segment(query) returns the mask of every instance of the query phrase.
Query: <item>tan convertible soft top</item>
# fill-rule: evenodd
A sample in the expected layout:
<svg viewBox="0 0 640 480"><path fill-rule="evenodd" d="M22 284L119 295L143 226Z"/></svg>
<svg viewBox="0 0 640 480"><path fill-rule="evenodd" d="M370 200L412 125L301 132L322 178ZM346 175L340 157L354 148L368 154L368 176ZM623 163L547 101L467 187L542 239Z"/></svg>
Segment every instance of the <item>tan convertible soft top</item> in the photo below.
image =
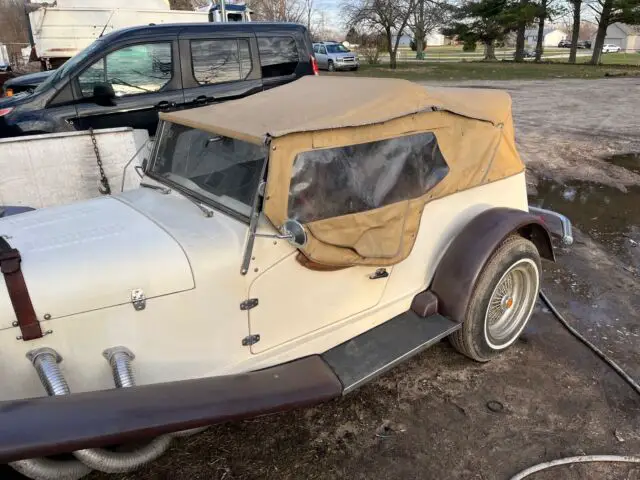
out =
<svg viewBox="0 0 640 480"><path fill-rule="evenodd" d="M488 121L496 125L502 123L511 117L511 100L508 94L502 91L455 88L426 88L407 80L367 78L350 78L305 76L295 82L238 100L204 107L161 114L162 119L227 136L244 139L253 143L263 143L265 136L280 137L291 133L370 125L425 111L443 110L473 119Z"/></svg>
<svg viewBox="0 0 640 480"><path fill-rule="evenodd" d="M515 147L510 97L505 91L424 87L404 80L363 78L309 77L241 99L190 110L161 114L163 120L258 144L268 143L270 149L264 213L278 229L290 218L300 221L308 232L308 242L300 251L313 262L333 266L397 264L408 256L415 243L425 203L519 173L525 169Z"/></svg>

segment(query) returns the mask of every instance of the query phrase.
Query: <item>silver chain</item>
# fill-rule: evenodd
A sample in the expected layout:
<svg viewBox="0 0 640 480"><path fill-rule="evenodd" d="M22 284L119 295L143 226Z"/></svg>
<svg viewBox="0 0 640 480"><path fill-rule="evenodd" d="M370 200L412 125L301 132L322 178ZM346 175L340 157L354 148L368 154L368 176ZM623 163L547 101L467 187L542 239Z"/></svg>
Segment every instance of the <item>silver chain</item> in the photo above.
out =
<svg viewBox="0 0 640 480"><path fill-rule="evenodd" d="M111 190L108 179L105 174L102 161L94 133L93 128L90 128L89 131L91 138L93 146L94 151L96 158L100 176L98 189L101 194L106 195L111 195Z"/></svg>

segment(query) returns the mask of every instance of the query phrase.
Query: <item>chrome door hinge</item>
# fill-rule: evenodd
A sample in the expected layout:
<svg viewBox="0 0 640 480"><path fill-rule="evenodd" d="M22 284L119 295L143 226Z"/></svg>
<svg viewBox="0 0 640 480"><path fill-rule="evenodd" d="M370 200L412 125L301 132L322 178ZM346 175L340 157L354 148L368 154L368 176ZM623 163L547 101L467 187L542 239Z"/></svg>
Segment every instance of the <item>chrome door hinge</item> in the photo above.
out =
<svg viewBox="0 0 640 480"><path fill-rule="evenodd" d="M260 336L261 335L258 334L254 335L250 335L242 339L242 345L245 346L251 346L259 342L260 340Z"/></svg>
<svg viewBox="0 0 640 480"><path fill-rule="evenodd" d="M248 310L252 309L257 306L259 302L257 298L251 298L241 302L240 307L241 310Z"/></svg>

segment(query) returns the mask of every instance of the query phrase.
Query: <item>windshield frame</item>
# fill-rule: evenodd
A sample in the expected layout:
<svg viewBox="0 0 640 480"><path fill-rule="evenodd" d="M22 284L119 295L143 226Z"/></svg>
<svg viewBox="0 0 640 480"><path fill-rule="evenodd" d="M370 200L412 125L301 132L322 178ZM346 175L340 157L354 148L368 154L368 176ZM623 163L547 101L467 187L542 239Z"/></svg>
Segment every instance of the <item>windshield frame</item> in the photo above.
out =
<svg viewBox="0 0 640 480"><path fill-rule="evenodd" d="M160 120L156 135L150 161L145 170L145 175L162 184L180 193L197 201L218 212L222 213L242 222L249 226L252 218L256 215L255 208L261 204L257 200L259 196L260 185L265 181L268 161L269 159L269 148L264 144L265 157L261 174L261 181L257 183L254 195L254 200L250 208L249 215L246 215L208 197L190 189L183 185L153 172L152 169L159 156L161 141L165 133L166 123L174 123Z"/></svg>

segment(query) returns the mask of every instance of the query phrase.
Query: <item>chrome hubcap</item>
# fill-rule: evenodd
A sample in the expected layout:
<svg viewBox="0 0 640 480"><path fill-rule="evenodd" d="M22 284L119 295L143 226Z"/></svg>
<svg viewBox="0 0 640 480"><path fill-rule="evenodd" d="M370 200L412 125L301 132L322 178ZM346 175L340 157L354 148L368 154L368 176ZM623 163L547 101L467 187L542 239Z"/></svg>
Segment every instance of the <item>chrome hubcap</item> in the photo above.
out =
<svg viewBox="0 0 640 480"><path fill-rule="evenodd" d="M493 349L500 349L505 348L513 342L523 329L531 314L538 290L539 277L537 265L531 259L523 259L511 266L497 284L490 298L485 318L485 336L488 343Z"/></svg>

